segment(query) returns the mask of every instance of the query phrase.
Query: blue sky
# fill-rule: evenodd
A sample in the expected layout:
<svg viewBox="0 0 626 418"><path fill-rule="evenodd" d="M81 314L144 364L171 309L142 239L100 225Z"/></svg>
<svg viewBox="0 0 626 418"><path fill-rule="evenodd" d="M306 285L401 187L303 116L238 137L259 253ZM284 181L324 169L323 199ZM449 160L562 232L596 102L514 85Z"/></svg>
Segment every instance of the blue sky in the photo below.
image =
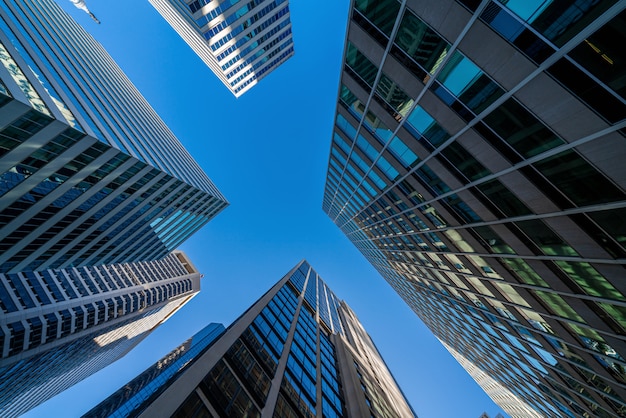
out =
<svg viewBox="0 0 626 418"><path fill-rule="evenodd" d="M420 418L477 418L485 410L492 418L500 411L323 212L321 207L337 94L349 2L345 0L321 1L291 0L291 13L296 55L237 100L233 97L145 0L90 0L87 5L102 22L99 26L65 0L57 0L101 42L232 204L182 246L204 276L201 293L157 330L126 357L28 413L27 417L80 416L208 323L221 322L228 325L301 259L306 258L334 291L352 307L378 347L399 384Z"/></svg>

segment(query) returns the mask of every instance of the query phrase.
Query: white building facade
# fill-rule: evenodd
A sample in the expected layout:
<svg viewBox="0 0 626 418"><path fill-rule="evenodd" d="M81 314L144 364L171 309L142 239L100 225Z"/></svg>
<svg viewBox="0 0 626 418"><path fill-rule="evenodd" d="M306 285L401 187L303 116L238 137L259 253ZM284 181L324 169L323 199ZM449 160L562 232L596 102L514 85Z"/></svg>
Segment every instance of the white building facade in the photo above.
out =
<svg viewBox="0 0 626 418"><path fill-rule="evenodd" d="M250 1L232 0L215 1L203 0L151 0L149 1L185 41L236 97L239 97L294 54L289 7L288 0L254 0Z"/></svg>

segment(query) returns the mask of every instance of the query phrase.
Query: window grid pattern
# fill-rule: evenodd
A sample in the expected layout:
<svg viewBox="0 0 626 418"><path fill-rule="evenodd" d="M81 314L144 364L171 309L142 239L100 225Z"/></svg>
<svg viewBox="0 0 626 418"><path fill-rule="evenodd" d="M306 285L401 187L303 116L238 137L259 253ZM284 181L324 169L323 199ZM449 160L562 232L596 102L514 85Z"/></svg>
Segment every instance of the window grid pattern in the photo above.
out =
<svg viewBox="0 0 626 418"><path fill-rule="evenodd" d="M466 7L480 15L462 33L471 38L474 28L483 25L508 43L503 47L522 52L539 71L532 73L537 81L545 73L547 88L573 99L587 120L602 119L603 134L587 137L555 123L529 96L538 94L538 81L516 86L502 74L492 73L484 56L466 45L436 32L443 16L428 16L428 22L395 0L380 2L356 2L351 19L372 37L368 41L348 35L323 208L355 245L440 338L507 388L517 387L511 397L502 400L513 413L553 415L590 413L599 416L623 415L626 393L623 378L625 347L622 307L626 301L626 291L620 283L624 267L623 223L618 218L626 205L623 171L618 170L618 159L593 154L611 142L622 152L624 116L623 83L615 82L625 67L620 64L623 54L612 49L605 39L621 37L624 9L613 2L579 2L575 6L552 2L532 2L540 8L526 17L522 2L473 2L449 2L451 7ZM394 74L381 72L388 60L414 76L414 87L394 81ZM616 65L612 75L599 69L608 59ZM455 322L449 318L460 311L466 316ZM587 41L574 37L584 29ZM584 94L583 85L599 95ZM576 311L587 311L590 318L579 316ZM476 326L466 331L469 317ZM473 346L484 347L469 356ZM449 308L439 307L443 299Z"/></svg>

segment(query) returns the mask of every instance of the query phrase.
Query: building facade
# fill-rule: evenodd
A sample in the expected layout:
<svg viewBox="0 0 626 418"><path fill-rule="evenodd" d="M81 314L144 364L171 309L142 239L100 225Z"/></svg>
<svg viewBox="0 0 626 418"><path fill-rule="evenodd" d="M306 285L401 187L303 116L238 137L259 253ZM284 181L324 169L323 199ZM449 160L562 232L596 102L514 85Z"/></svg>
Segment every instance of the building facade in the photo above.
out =
<svg viewBox="0 0 626 418"><path fill-rule="evenodd" d="M193 50L237 98L243 94L294 54L288 0L225 0L221 1L199 0L150 0L150 2Z"/></svg>
<svg viewBox="0 0 626 418"><path fill-rule="evenodd" d="M554 416L613 417L626 415L626 177L626 89L626 2L610 0L588 1L354 0L351 4L323 209L483 388L510 416Z"/></svg>
<svg viewBox="0 0 626 418"><path fill-rule="evenodd" d="M228 204L210 180L103 48L52 0L2 1L0 12L0 272L7 273L159 259L166 255L223 209Z"/></svg>
<svg viewBox="0 0 626 418"><path fill-rule="evenodd" d="M224 331L219 330L212 324L193 337L198 349L192 353L195 344L181 346L87 413L84 417L126 417L131 416L154 417L317 417L411 417L415 415L367 334L350 308L333 293L306 261L302 261ZM217 338L213 337L217 332L224 332Z"/></svg>
<svg viewBox="0 0 626 418"><path fill-rule="evenodd" d="M0 303L3 313L0 317L0 414L4 417L18 416L89 376L123 356L146 337L153 330L187 303L200 289L200 274L182 252L175 252L160 260L154 261L8 274L0 274Z"/></svg>

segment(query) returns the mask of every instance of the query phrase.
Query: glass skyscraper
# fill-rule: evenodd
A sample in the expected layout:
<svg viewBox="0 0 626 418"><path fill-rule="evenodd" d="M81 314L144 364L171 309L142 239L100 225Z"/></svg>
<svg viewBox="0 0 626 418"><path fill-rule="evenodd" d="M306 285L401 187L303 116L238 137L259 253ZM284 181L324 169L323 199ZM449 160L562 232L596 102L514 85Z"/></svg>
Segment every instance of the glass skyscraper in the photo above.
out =
<svg viewBox="0 0 626 418"><path fill-rule="evenodd" d="M176 138L102 47L51 0L3 1L0 9L0 272L13 273L23 271L159 259L166 255L223 209L228 203Z"/></svg>
<svg viewBox="0 0 626 418"><path fill-rule="evenodd" d="M302 261L224 331L215 324L210 325L87 413L84 418L141 416L206 417L277 417L374 417L403 418L415 416L370 338L350 308L333 293L306 261Z"/></svg>
<svg viewBox="0 0 626 418"><path fill-rule="evenodd" d="M150 0L150 2L185 41L235 96L239 97L294 54L288 0L280 0Z"/></svg>
<svg viewBox="0 0 626 418"><path fill-rule="evenodd" d="M323 205L323 209L492 398L513 417L546 416L617 417L626 414L626 171L626 49L626 2L611 0L587 1L393 0L352 0Z"/></svg>
<svg viewBox="0 0 626 418"><path fill-rule="evenodd" d="M200 274L182 252L175 252L163 259L154 261L9 274L0 274L0 303L3 313L0 318L0 416L9 417L22 414L120 358L140 342L152 331L196 295L200 289Z"/></svg>
<svg viewBox="0 0 626 418"><path fill-rule="evenodd" d="M228 205L225 199L105 50L52 0L10 0L0 3L0 417L16 417L123 356L199 291L201 276L182 253L171 251Z"/></svg>

